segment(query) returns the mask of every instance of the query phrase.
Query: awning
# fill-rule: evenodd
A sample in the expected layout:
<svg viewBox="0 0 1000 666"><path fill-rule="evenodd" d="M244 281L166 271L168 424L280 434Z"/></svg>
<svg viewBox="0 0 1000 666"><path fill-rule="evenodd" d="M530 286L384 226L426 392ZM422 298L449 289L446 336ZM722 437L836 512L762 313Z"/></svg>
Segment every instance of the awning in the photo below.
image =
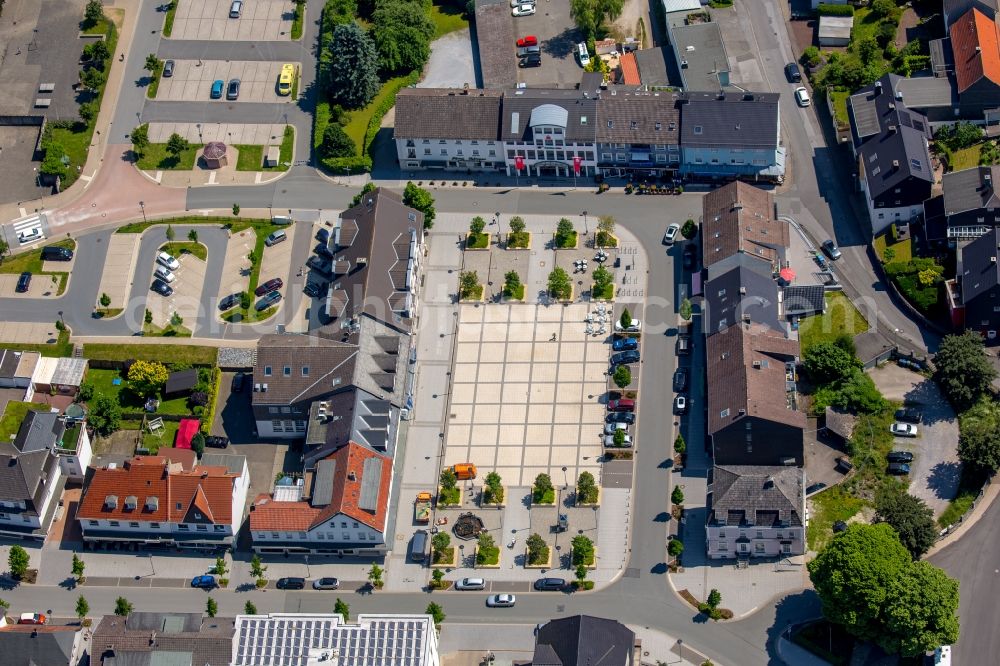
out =
<svg viewBox="0 0 1000 666"><path fill-rule="evenodd" d="M785 281L789 283L793 281L796 275L793 269L788 267L782 269L779 273L780 278Z"/></svg>

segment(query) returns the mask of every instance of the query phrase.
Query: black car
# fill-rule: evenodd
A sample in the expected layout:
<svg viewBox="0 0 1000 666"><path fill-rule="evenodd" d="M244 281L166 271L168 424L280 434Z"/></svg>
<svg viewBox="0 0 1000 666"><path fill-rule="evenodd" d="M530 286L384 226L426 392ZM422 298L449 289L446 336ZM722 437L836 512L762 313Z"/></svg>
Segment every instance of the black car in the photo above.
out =
<svg viewBox="0 0 1000 666"><path fill-rule="evenodd" d="M606 417L606 423L622 423L630 425L635 423L635 412L609 412Z"/></svg>
<svg viewBox="0 0 1000 666"><path fill-rule="evenodd" d="M73 251L69 248L54 246L49 246L42 249L41 255L42 261L70 261L73 257Z"/></svg>
<svg viewBox="0 0 1000 666"><path fill-rule="evenodd" d="M234 374L231 387L231 392L236 393L242 392L245 379L246 376L242 373L238 372L239 373Z"/></svg>
<svg viewBox="0 0 1000 666"><path fill-rule="evenodd" d="M519 60L518 65L520 68L524 68L539 67L541 64L541 58L540 54L529 54Z"/></svg>
<svg viewBox="0 0 1000 666"><path fill-rule="evenodd" d="M314 249L315 254L324 257L328 259L332 259L334 255L332 251L323 243L319 243Z"/></svg>
<svg viewBox="0 0 1000 666"><path fill-rule="evenodd" d="M906 463L890 463L888 466L888 470L889 474L900 476L907 475L910 473L910 465Z"/></svg>
<svg viewBox="0 0 1000 666"><path fill-rule="evenodd" d="M303 289L303 293L311 297L315 298L320 296L322 292L322 285L312 282L307 282Z"/></svg>
<svg viewBox="0 0 1000 666"><path fill-rule="evenodd" d="M684 368L678 368L673 375L673 390L676 392L681 392L686 390L688 385L688 371Z"/></svg>
<svg viewBox="0 0 1000 666"><path fill-rule="evenodd" d="M535 581L534 585L534 589L540 591L558 591L563 589L566 585L566 580L559 578L542 578Z"/></svg>
<svg viewBox="0 0 1000 666"><path fill-rule="evenodd" d="M320 228L317 232L315 236L316 240L325 245L329 242L330 235L328 230L324 228Z"/></svg>
<svg viewBox="0 0 1000 666"><path fill-rule="evenodd" d="M32 274L29 272L24 272L20 274L16 287L16 293L26 293L28 290L31 282Z"/></svg>
<svg viewBox="0 0 1000 666"><path fill-rule="evenodd" d="M164 62L164 65L162 75L165 79L166 78L172 77L175 65L175 61L169 59Z"/></svg>
<svg viewBox="0 0 1000 666"><path fill-rule="evenodd" d="M640 361L640 353L635 350L631 350L613 354L610 359L611 365L615 366L636 363Z"/></svg>
<svg viewBox="0 0 1000 666"><path fill-rule="evenodd" d="M305 579L300 577L285 577L279 579L276 584L277 589L281 589L300 590L305 588Z"/></svg>
<svg viewBox="0 0 1000 666"><path fill-rule="evenodd" d="M167 283L159 279L152 281L151 290L165 297L170 297L173 293L173 289Z"/></svg>
<svg viewBox="0 0 1000 666"><path fill-rule="evenodd" d="M682 257L682 261L683 267L687 270L694 270L697 265L697 245L693 243L687 243L684 247Z"/></svg>
<svg viewBox="0 0 1000 666"><path fill-rule="evenodd" d="M279 303L282 297L280 292L276 291L271 291L260 299L255 306L255 311L260 312L277 303Z"/></svg>
<svg viewBox="0 0 1000 666"><path fill-rule="evenodd" d="M802 77L800 70L796 63L788 63L785 68L786 77L788 78L789 82L794 82L792 83L801 82Z"/></svg>
<svg viewBox="0 0 1000 666"><path fill-rule="evenodd" d="M311 255L306 262L307 267L323 275L329 276L332 275L332 262L316 255Z"/></svg>
<svg viewBox="0 0 1000 666"><path fill-rule="evenodd" d="M807 487L805 492L806 496L813 494L827 487L827 483L819 482L811 485Z"/></svg>
<svg viewBox="0 0 1000 666"><path fill-rule="evenodd" d="M238 292L234 294L231 294L221 299L218 306L220 311L225 311L233 308L240 304L241 296Z"/></svg>
<svg viewBox="0 0 1000 666"><path fill-rule="evenodd" d="M911 452L903 451L890 451L885 458L891 463L908 463L913 461L915 455Z"/></svg>
<svg viewBox="0 0 1000 666"><path fill-rule="evenodd" d="M283 280L280 278L273 278L261 284L256 288L254 293L258 297L281 288L283 287Z"/></svg>
<svg viewBox="0 0 1000 666"><path fill-rule="evenodd" d="M895 411L895 420L908 423L917 424L921 423L922 417L922 412L920 409L913 407L905 407Z"/></svg>
<svg viewBox="0 0 1000 666"><path fill-rule="evenodd" d="M222 436L209 436L205 438L205 444L207 447L225 449L229 442L229 438Z"/></svg>
<svg viewBox="0 0 1000 666"><path fill-rule="evenodd" d="M227 100L236 100L238 97L240 89L240 79L231 79L228 84L226 96Z"/></svg>

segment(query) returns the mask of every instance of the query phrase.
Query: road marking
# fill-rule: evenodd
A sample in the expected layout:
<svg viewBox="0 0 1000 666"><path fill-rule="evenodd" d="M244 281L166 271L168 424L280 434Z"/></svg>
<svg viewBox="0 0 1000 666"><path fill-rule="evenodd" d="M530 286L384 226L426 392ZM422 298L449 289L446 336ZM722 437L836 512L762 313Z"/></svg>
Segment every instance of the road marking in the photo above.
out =
<svg viewBox="0 0 1000 666"><path fill-rule="evenodd" d="M198 212L204 216L206 216L210 215L212 211L208 209L203 209L198 211Z"/></svg>
<svg viewBox="0 0 1000 666"><path fill-rule="evenodd" d="M263 173L264 172L257 172L255 176L255 184L260 184L262 179Z"/></svg>
<svg viewBox="0 0 1000 666"><path fill-rule="evenodd" d="M162 179L163 171L157 171L154 178L155 182L160 183Z"/></svg>
<svg viewBox="0 0 1000 666"><path fill-rule="evenodd" d="M217 172L213 170L213 171L210 172L209 177L207 184L212 185L217 184L216 182L216 178Z"/></svg>
<svg viewBox="0 0 1000 666"><path fill-rule="evenodd" d="M20 207L18 208L19 214L22 218L23 217L26 215L26 209L22 207Z"/></svg>
<svg viewBox="0 0 1000 666"><path fill-rule="evenodd" d="M81 175L79 179L89 183L92 179L93 177L89 175Z"/></svg>

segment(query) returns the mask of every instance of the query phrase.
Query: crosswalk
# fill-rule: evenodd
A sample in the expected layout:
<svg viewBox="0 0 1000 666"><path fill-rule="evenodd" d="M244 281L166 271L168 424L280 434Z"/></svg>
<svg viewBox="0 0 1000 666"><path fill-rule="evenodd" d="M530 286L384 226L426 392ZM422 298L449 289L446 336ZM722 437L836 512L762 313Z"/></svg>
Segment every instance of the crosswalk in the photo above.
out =
<svg viewBox="0 0 1000 666"><path fill-rule="evenodd" d="M12 223L14 234L21 246L29 245L44 240L47 226L44 214L38 214L16 222Z"/></svg>

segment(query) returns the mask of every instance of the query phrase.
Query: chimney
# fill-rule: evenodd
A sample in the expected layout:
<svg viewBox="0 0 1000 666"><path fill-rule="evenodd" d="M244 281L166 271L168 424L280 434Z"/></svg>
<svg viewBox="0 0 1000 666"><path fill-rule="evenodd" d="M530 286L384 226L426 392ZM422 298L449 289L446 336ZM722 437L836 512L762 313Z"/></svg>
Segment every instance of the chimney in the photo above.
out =
<svg viewBox="0 0 1000 666"><path fill-rule="evenodd" d="M897 126L895 125L890 125L889 124L888 129L891 134L895 134L897 131Z"/></svg>
<svg viewBox="0 0 1000 666"><path fill-rule="evenodd" d="M898 170L899 168L899 161L897 160L893 160L892 165L893 170Z"/></svg>
<svg viewBox="0 0 1000 666"><path fill-rule="evenodd" d="M765 479L763 487L766 489L775 487L774 486L774 481L773 476L769 475L765 478Z"/></svg>
<svg viewBox="0 0 1000 666"><path fill-rule="evenodd" d="M895 95L895 99L898 101L902 101L903 99L903 94L904 93L897 91Z"/></svg>
<svg viewBox="0 0 1000 666"><path fill-rule="evenodd" d="M975 50L978 54L979 53L982 51L981 47L977 45L975 48Z"/></svg>
<svg viewBox="0 0 1000 666"><path fill-rule="evenodd" d="M876 81L874 85L874 91L875 95L881 95L882 91L882 85L881 81Z"/></svg>

